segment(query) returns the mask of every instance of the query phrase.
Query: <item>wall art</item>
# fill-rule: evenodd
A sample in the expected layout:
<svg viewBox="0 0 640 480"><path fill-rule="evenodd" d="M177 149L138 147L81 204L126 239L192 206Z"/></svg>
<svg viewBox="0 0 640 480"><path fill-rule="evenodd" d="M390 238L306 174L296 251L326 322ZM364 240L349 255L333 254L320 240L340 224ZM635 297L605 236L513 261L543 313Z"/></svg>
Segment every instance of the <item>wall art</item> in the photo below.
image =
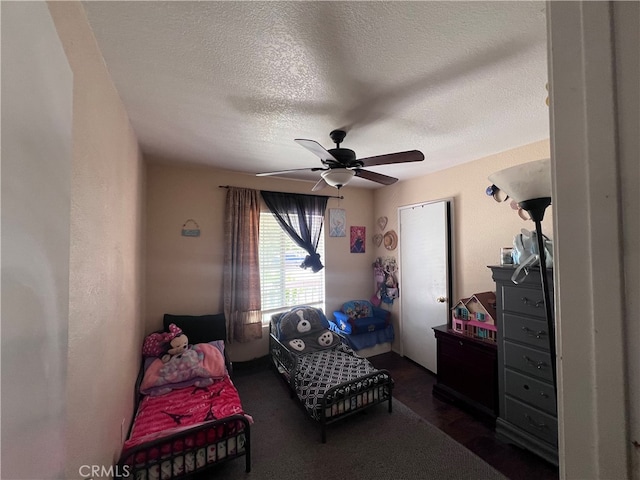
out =
<svg viewBox="0 0 640 480"><path fill-rule="evenodd" d="M350 253L365 253L366 227L362 226L350 226Z"/></svg>
<svg viewBox="0 0 640 480"><path fill-rule="evenodd" d="M398 240L397 234L394 230L390 230L384 234L384 245L387 250L395 250L397 246Z"/></svg>
<svg viewBox="0 0 640 480"><path fill-rule="evenodd" d="M182 225L181 235L189 237L200 237L200 229L198 224L193 219L189 219Z"/></svg>
<svg viewBox="0 0 640 480"><path fill-rule="evenodd" d="M329 237L346 237L346 215L344 209L329 209Z"/></svg>

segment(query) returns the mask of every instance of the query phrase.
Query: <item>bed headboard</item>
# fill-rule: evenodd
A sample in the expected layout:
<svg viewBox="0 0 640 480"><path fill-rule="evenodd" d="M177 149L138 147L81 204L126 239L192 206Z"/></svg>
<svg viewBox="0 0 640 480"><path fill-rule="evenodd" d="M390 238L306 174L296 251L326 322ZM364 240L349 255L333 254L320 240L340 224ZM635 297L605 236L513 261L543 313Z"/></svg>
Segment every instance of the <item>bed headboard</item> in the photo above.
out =
<svg viewBox="0 0 640 480"><path fill-rule="evenodd" d="M215 340L222 340L226 341L226 326L225 317L223 313L197 316L183 315L165 314L163 320L164 331L168 331L169 325L173 323L180 328L189 339L189 343L193 344L200 343L206 343Z"/></svg>

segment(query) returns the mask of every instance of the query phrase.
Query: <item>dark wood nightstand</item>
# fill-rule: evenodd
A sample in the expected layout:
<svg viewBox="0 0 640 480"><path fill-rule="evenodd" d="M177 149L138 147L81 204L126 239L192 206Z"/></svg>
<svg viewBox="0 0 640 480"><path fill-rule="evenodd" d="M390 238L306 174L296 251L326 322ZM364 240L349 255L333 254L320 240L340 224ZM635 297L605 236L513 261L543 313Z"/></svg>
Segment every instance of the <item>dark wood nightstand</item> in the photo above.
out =
<svg viewBox="0 0 640 480"><path fill-rule="evenodd" d="M433 395L444 400L462 404L481 414L494 418L498 415L497 343L487 340L479 339L454 332L443 325L434 328L437 345L437 364L438 368L437 383L433 388Z"/></svg>

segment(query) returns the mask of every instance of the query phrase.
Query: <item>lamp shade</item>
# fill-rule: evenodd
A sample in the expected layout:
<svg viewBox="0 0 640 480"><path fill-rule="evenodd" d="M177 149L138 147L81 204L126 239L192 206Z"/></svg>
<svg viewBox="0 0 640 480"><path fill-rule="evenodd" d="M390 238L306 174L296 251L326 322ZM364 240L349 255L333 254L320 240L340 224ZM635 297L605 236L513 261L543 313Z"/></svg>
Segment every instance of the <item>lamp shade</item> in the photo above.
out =
<svg viewBox="0 0 640 480"><path fill-rule="evenodd" d="M331 186L339 188L345 185L352 179L355 174L354 170L343 168L336 168L328 170L322 172L321 176L325 181L325 182Z"/></svg>
<svg viewBox="0 0 640 480"><path fill-rule="evenodd" d="M551 197L551 177L550 158L525 163L504 169L489 175L488 179L497 187L518 203L539 198Z"/></svg>

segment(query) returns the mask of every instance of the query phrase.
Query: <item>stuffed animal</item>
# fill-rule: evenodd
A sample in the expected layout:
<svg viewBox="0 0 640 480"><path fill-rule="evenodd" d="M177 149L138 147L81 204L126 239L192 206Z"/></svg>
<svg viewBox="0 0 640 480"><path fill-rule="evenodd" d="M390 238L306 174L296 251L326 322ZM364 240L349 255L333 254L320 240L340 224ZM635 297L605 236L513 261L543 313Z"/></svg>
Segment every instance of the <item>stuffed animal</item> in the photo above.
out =
<svg viewBox="0 0 640 480"><path fill-rule="evenodd" d="M318 309L310 307L295 307L281 316L279 328L279 339L287 344L293 349L298 352L307 352L331 347L334 344L339 342L339 338L327 329L328 323L324 317L324 314Z"/></svg>
<svg viewBox="0 0 640 480"><path fill-rule="evenodd" d="M298 338L302 335L310 332L319 331L324 329L329 325L324 325L318 311L312 308L294 308L283 315L280 321L280 332L284 339Z"/></svg>
<svg viewBox="0 0 640 480"><path fill-rule="evenodd" d="M168 349L166 353L162 357L163 364L169 361L174 357L178 357L188 349L188 338L185 334L181 333L176 336L170 340Z"/></svg>
<svg viewBox="0 0 640 480"><path fill-rule="evenodd" d="M174 324L170 324L169 328L169 332L156 332L147 336L143 345L143 356L160 357L165 364L172 358L181 354L188 349L188 337L183 333L181 329Z"/></svg>

